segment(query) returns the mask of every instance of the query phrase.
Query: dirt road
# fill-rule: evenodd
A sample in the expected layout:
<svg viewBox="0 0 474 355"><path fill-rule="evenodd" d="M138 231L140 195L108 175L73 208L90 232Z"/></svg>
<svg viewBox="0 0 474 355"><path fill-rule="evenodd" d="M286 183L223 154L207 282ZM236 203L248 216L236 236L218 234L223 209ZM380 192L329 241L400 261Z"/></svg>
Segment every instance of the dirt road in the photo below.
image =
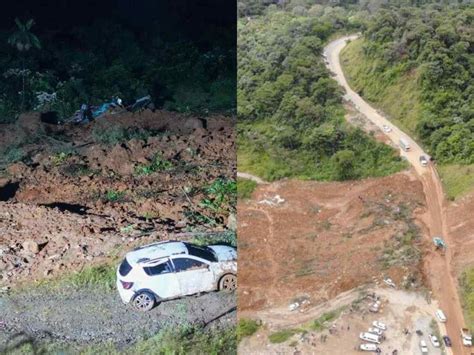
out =
<svg viewBox="0 0 474 355"><path fill-rule="evenodd" d="M335 78L346 91L344 98L354 104L357 109L382 130L384 125L390 127L392 131L385 133L397 146L402 137L409 142L411 149L407 152L400 148L400 154L408 160L418 173L423 184L428 208L430 221L429 226L431 236L442 235L448 244L448 248L445 257L433 252L425 258L425 266L431 285L433 295L447 315L448 321L446 325L448 334L453 342L452 352L448 354L466 354L470 353L460 344L459 329L465 325L461 305L457 291L457 285L452 263L452 257L454 253L449 246L454 246L447 232L447 227L444 196L441 183L434 166L422 167L419 162L419 158L422 154L430 158L417 143L366 102L355 92L351 89L343 73L339 59L339 54L349 40L357 39L357 35L351 35L331 42L324 50L327 61L328 68L335 74Z"/></svg>

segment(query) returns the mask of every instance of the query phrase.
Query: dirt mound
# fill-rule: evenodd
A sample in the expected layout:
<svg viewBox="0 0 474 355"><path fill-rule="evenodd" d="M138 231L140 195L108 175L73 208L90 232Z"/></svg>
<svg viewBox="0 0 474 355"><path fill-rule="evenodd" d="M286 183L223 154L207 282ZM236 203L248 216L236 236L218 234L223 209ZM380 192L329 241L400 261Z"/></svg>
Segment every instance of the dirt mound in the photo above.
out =
<svg viewBox="0 0 474 355"><path fill-rule="evenodd" d="M296 297L305 297L316 303L330 299L342 292L372 281L379 282L388 275L399 285L419 287L424 281L421 273L421 255L426 247L420 236L426 233L424 225L420 220L425 211L422 184L408 172L384 178L344 183L326 183L295 181L283 181L267 185L260 185L254 193L251 201L239 201L238 209L239 235L239 310L256 310L289 304Z"/></svg>
<svg viewBox="0 0 474 355"><path fill-rule="evenodd" d="M23 116L17 124L0 128L0 137L17 137L22 144L16 143L22 154L20 161L6 165L0 181L0 229L2 236L0 243L0 284L12 284L19 280L34 279L57 274L64 270L73 270L94 260L110 259L130 248L129 243L141 243L191 231L225 231L233 210L232 197L223 205L209 207L201 202L206 199L213 201L207 189L218 181L234 181L236 168L233 119L221 117L201 119L171 113L146 111L141 114L112 115L83 126L59 126L42 123L37 114ZM0 141L0 150L11 151L11 140ZM30 139L25 139L24 130L29 129Z"/></svg>

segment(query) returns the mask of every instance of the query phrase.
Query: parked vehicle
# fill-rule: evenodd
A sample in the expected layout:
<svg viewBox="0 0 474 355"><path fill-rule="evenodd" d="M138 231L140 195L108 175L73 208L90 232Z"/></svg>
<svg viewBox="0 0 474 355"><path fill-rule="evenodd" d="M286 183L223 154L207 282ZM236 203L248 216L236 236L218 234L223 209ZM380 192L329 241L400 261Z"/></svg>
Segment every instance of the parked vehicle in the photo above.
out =
<svg viewBox="0 0 474 355"><path fill-rule="evenodd" d="M437 309L435 313L436 317L440 322L444 323L448 320L447 319L444 313L441 309Z"/></svg>
<svg viewBox="0 0 474 355"><path fill-rule="evenodd" d="M422 154L419 158L420 164L421 166L426 167L428 164L428 159L423 155Z"/></svg>
<svg viewBox="0 0 474 355"><path fill-rule="evenodd" d="M161 301L198 293L218 290L231 291L236 290L237 278L237 252L235 248L224 245L214 245L203 247L188 243L176 241L168 241L155 243L138 248L126 254L125 258L117 269L117 288L123 303L132 303L137 310L144 311L150 310Z"/></svg>
<svg viewBox="0 0 474 355"><path fill-rule="evenodd" d="M381 329L374 327L372 327L368 329L368 332L374 334L379 335L379 336L383 335L383 331Z"/></svg>
<svg viewBox="0 0 474 355"><path fill-rule="evenodd" d="M390 133L392 130L392 128L387 125L383 125L383 131L386 133Z"/></svg>
<svg viewBox="0 0 474 355"><path fill-rule="evenodd" d="M367 343L365 344L361 344L359 348L360 350L365 351L376 352L378 348L376 344Z"/></svg>
<svg viewBox="0 0 474 355"><path fill-rule="evenodd" d="M384 331L387 330L387 326L383 323L379 321L373 321L372 324L373 326L378 328Z"/></svg>
<svg viewBox="0 0 474 355"><path fill-rule="evenodd" d="M396 288L396 285L391 278L387 278L383 280L385 284L393 288Z"/></svg>
<svg viewBox="0 0 474 355"><path fill-rule="evenodd" d="M381 302L379 301L374 302L371 306L370 304L369 311L370 311L374 313L375 313L379 312L381 304Z"/></svg>
<svg viewBox="0 0 474 355"><path fill-rule="evenodd" d="M366 332L362 332L359 336L361 340L367 341L373 343L380 344L380 337L377 335Z"/></svg>
<svg viewBox="0 0 474 355"><path fill-rule="evenodd" d="M422 354L427 354L428 352L428 348L426 342L423 340L421 340L420 343L420 349Z"/></svg>
<svg viewBox="0 0 474 355"><path fill-rule="evenodd" d="M471 347L472 345L472 335L467 328L461 328L461 336L464 347L465 346Z"/></svg>
<svg viewBox="0 0 474 355"><path fill-rule="evenodd" d="M431 334L430 333L429 338L431 342L434 347L439 348L441 346L439 341L437 337L435 335Z"/></svg>
<svg viewBox="0 0 474 355"><path fill-rule="evenodd" d="M410 149L410 145L408 141L404 138L400 138L399 143L401 148L405 151L409 151Z"/></svg>
<svg viewBox="0 0 474 355"><path fill-rule="evenodd" d="M451 347L452 345L452 343L450 339L447 335L446 335L442 337L445 345L447 347Z"/></svg>

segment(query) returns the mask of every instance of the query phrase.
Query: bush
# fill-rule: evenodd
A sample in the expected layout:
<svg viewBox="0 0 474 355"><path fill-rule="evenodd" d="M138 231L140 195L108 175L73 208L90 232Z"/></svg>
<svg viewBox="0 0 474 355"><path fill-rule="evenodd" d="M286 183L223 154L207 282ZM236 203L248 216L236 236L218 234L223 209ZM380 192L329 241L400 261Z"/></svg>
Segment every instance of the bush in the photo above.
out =
<svg viewBox="0 0 474 355"><path fill-rule="evenodd" d="M261 326L261 322L252 319L240 318L237 327L237 341L241 341L244 337L248 337L256 333Z"/></svg>
<svg viewBox="0 0 474 355"><path fill-rule="evenodd" d="M237 186L238 198L241 199L250 199L253 192L257 186L257 182L247 179L238 178L237 181Z"/></svg>

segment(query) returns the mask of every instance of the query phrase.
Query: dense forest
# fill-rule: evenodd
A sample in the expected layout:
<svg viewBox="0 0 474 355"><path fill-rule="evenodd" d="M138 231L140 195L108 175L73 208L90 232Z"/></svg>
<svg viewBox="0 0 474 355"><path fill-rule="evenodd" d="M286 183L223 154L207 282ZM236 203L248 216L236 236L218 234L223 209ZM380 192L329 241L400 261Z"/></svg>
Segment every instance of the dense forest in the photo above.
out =
<svg viewBox="0 0 474 355"><path fill-rule="evenodd" d="M210 24L201 28L200 36L193 38L182 29L184 25L190 26L188 22L175 23L164 29L165 13L161 13L158 20L148 19L145 25L140 13L123 20L124 14L115 15L112 8L110 16L72 25L50 28L39 20L37 24L28 17L22 17L15 22L11 19L0 27L0 123L13 121L20 111L35 110L57 110L62 118L67 117L80 107L81 103L97 104L118 95L126 102L131 102L140 97L151 94L156 107L184 112L235 112L236 82L235 78L236 64L235 41L232 29L222 31L224 27ZM191 28L187 32L196 33L195 29Z"/></svg>
<svg viewBox="0 0 474 355"><path fill-rule="evenodd" d="M263 16L240 19L238 29L238 113L239 117L238 132L238 157L239 169L257 174L269 180L290 177L324 180L340 180L387 175L399 170L405 165L391 148L375 141L360 130L350 126L345 122L340 90L324 65L321 55L324 44L337 32L357 31L361 25L357 18L341 7L318 7L309 13L281 10L275 5L269 5Z"/></svg>
<svg viewBox="0 0 474 355"><path fill-rule="evenodd" d="M422 8L408 7L393 9L383 9L371 18L362 39L351 44L343 54L345 69L353 86L366 98L378 104L405 128L417 136L423 145L439 163L474 164L474 58L473 54L474 28L474 5L444 7L437 5L430 5Z"/></svg>

